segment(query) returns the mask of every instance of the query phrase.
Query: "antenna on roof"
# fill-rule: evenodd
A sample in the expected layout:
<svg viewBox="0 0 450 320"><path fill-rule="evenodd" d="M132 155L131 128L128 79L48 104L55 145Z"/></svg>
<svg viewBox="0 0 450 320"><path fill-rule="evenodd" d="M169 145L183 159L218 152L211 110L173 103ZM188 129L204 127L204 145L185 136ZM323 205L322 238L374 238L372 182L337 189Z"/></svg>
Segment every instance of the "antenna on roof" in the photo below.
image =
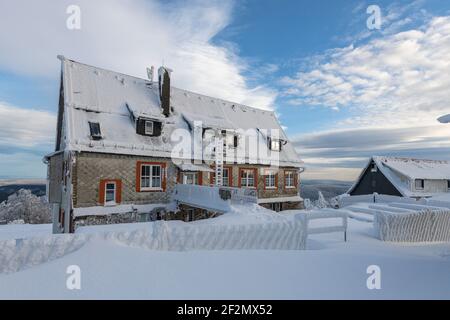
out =
<svg viewBox="0 0 450 320"><path fill-rule="evenodd" d="M154 66L151 66L151 68L147 68L147 73L148 79L151 81L149 82L153 82L154 76Z"/></svg>

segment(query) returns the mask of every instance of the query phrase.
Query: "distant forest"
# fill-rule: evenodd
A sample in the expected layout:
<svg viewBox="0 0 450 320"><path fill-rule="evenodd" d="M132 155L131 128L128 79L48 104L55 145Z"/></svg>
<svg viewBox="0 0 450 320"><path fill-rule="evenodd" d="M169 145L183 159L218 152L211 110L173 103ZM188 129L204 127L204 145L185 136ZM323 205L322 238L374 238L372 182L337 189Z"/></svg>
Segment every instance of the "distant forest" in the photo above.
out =
<svg viewBox="0 0 450 320"><path fill-rule="evenodd" d="M301 183L301 195L303 199L317 200L319 191L323 194L326 199L329 199L345 193L349 190L352 185L352 182L339 181L331 180L303 180Z"/></svg>
<svg viewBox="0 0 450 320"><path fill-rule="evenodd" d="M0 186L0 203L8 199L8 196L13 194L21 189L24 189L31 190L32 193L37 196L44 196L46 192L46 186L43 184L32 184L34 185L26 184L11 184L13 185Z"/></svg>

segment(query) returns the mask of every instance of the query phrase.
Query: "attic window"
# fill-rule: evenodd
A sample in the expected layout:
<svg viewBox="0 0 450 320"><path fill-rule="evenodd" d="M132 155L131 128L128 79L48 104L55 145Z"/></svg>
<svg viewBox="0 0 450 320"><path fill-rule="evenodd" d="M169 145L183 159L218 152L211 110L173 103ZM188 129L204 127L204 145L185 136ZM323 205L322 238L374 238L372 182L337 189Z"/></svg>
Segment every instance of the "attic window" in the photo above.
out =
<svg viewBox="0 0 450 320"><path fill-rule="evenodd" d="M90 132L91 138L94 140L101 140L102 138L101 130L100 128L100 124L97 122L89 122Z"/></svg>
<svg viewBox="0 0 450 320"><path fill-rule="evenodd" d="M154 122L149 120L145 121L145 134L148 135L153 135L154 133Z"/></svg>
<svg viewBox="0 0 450 320"><path fill-rule="evenodd" d="M157 137L161 135L162 131L162 122L146 118L141 117L137 119L136 124L136 133L140 135L152 137Z"/></svg>
<svg viewBox="0 0 450 320"><path fill-rule="evenodd" d="M424 190L424 186L425 182L423 179L416 179L415 182L415 186L416 190Z"/></svg>
<svg viewBox="0 0 450 320"><path fill-rule="evenodd" d="M378 168L376 164L374 163L372 163L371 168L371 172L374 173L378 172Z"/></svg>
<svg viewBox="0 0 450 320"><path fill-rule="evenodd" d="M269 144L270 150L275 151L281 151L281 141L279 140L269 138Z"/></svg>
<svg viewBox="0 0 450 320"><path fill-rule="evenodd" d="M238 144L238 135L230 133L226 133L225 129L224 131L222 131L223 136L226 136L226 145L230 147L237 148Z"/></svg>

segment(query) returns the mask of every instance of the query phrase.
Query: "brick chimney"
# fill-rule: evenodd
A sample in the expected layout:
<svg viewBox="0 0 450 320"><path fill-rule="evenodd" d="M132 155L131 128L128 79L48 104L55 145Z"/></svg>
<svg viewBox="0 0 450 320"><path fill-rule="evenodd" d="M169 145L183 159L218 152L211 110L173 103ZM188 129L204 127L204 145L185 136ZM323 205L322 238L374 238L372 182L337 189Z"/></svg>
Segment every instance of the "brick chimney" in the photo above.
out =
<svg viewBox="0 0 450 320"><path fill-rule="evenodd" d="M170 81L172 70L169 69L164 67L160 67L158 71L159 90L160 100L162 111L165 116L168 117L170 116L170 95L171 89L170 91L171 86Z"/></svg>

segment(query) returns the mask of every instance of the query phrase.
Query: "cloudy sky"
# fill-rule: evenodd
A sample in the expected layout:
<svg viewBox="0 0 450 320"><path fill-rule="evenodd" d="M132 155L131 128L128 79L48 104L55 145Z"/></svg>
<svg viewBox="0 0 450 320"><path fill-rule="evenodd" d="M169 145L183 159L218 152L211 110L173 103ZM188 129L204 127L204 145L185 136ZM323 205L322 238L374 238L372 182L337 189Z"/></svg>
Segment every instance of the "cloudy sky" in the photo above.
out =
<svg viewBox="0 0 450 320"><path fill-rule="evenodd" d="M60 65L56 58L58 54L86 63L145 78L147 66L164 64L174 69L173 80L175 86L261 108L275 110L308 168L303 178L353 180L371 155L408 156L422 158L450 159L450 126L439 124L435 118L450 112L450 2L446 0L384 1L340 0L268 1L264 0L226 1L89 0L32 1L0 1L0 178L44 178L46 170L40 159L54 148ZM67 29L67 8L76 4L81 10L81 30ZM381 10L381 29L369 29L367 8L375 3Z"/></svg>

